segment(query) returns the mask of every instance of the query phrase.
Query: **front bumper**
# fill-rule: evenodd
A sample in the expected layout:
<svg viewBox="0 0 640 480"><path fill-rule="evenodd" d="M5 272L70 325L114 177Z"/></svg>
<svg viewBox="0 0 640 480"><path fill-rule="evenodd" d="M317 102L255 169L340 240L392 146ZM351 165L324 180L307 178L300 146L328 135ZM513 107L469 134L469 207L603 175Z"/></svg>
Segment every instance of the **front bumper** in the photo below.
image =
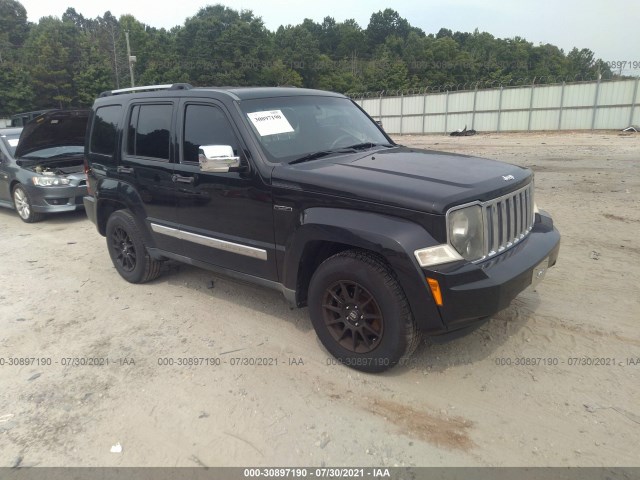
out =
<svg viewBox="0 0 640 480"><path fill-rule="evenodd" d="M560 243L560 233L554 228L552 218L541 211L530 234L516 246L494 258L478 264L466 263L445 264L436 269L424 270L424 275L438 280L442 292L443 306L438 307L442 320L448 332L468 327L476 322L484 320L509 306L513 299L532 284L534 270L543 260L548 259L548 267L554 266L557 260Z"/></svg>
<svg viewBox="0 0 640 480"><path fill-rule="evenodd" d="M33 211L44 213L53 213L71 211L83 208L83 196L87 194L87 188L85 183L84 185L74 186L73 185L56 187L30 187L28 192L31 198Z"/></svg>

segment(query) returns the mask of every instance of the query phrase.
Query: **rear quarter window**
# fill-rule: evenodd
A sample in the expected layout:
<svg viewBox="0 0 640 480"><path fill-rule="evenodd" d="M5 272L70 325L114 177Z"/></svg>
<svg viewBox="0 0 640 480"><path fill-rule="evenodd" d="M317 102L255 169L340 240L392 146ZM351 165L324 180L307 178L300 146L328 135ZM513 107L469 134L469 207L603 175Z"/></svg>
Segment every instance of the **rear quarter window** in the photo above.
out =
<svg viewBox="0 0 640 480"><path fill-rule="evenodd" d="M90 148L90 152L93 153L112 156L115 153L117 140L118 125L120 121L122 112L122 106L118 105L99 107L95 113L91 135Z"/></svg>

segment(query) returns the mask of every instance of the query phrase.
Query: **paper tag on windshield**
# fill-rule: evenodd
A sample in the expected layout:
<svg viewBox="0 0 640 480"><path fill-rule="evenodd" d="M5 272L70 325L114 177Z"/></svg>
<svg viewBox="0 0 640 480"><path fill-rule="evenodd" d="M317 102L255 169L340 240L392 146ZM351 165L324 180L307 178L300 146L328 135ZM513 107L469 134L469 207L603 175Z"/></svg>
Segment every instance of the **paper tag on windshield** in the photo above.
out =
<svg viewBox="0 0 640 480"><path fill-rule="evenodd" d="M273 111L269 111L255 112L247 114L249 118L258 131L261 136L265 136L277 134L294 132L294 130L283 113L279 110L275 110Z"/></svg>
<svg viewBox="0 0 640 480"><path fill-rule="evenodd" d="M8 143L10 147L16 147L18 144L19 139L8 139Z"/></svg>

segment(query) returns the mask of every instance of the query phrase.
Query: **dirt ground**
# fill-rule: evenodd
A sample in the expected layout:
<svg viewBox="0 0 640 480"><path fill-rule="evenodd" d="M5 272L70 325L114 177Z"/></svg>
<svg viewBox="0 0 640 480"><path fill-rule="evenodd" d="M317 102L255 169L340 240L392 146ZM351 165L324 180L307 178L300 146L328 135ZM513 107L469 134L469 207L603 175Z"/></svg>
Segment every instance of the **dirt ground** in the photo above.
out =
<svg viewBox="0 0 640 480"><path fill-rule="evenodd" d="M323 466L640 466L637 448L640 419L640 134L623 136L614 131L565 134L488 134L459 138L439 136L397 138L399 143L506 160L535 170L537 205L551 212L563 237L559 260L536 291L527 290L508 308L474 333L444 345L425 340L409 364L380 375L363 374L334 364L315 336L306 309L293 310L277 292L239 283L189 266L168 264L162 277L149 284L132 286L120 278L109 260L104 241L82 212L56 216L34 225L23 224L14 212L0 208L0 364L0 459L0 466ZM73 365L74 358L108 359L108 365ZM178 358L199 358L201 365L177 366ZM9 359L38 358L32 365L9 365ZM254 358L268 359L272 366L243 365ZM109 451L119 442L121 453Z"/></svg>

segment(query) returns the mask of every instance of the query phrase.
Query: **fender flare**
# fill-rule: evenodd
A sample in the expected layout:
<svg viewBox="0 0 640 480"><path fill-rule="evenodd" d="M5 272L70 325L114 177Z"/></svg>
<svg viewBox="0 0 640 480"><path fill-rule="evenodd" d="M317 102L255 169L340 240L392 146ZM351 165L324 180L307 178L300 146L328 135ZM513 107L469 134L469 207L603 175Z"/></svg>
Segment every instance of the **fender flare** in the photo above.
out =
<svg viewBox="0 0 640 480"><path fill-rule="evenodd" d="M100 186L96 191L101 193L96 196L96 221L100 234L104 236L106 233L106 224L109 218L104 218L104 204L108 202L121 205L125 208L131 211L136 222L145 239L146 246L150 248L156 246L147 223L143 223L138 219L147 218L146 212L143 201L136 189L127 183L114 179L106 178L100 181Z"/></svg>
<svg viewBox="0 0 640 480"><path fill-rule="evenodd" d="M439 243L420 225L405 219L377 213L333 208L313 207L302 212L299 225L287 241L281 274L282 283L287 289L296 290L296 298L300 298L300 266L314 250L308 247L317 242L340 244L353 248L371 251L381 256L392 268L408 300L415 318L423 331L432 332L445 330L437 307L429 291L421 269L413 254L415 250L435 245Z"/></svg>

